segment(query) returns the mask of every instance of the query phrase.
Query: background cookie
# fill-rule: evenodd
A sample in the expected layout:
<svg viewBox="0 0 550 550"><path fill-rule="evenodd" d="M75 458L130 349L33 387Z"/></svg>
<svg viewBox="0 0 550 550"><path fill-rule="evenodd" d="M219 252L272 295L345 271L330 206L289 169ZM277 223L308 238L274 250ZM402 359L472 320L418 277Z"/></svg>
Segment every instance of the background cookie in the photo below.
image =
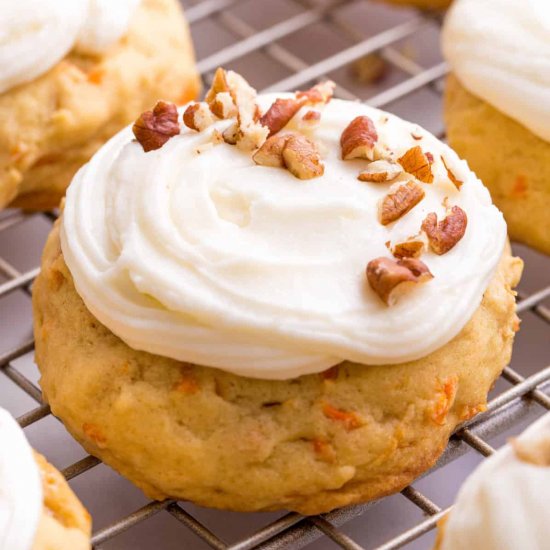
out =
<svg viewBox="0 0 550 550"><path fill-rule="evenodd" d="M200 83L195 69L193 50L187 28L177 0L143 0L134 15L128 34L103 56L95 57L79 55L73 52L41 77L6 92L0 96L0 208L9 204L30 209L44 209L56 207L73 175L108 138L130 121L147 106L160 97L183 103L196 96Z"/></svg>
<svg viewBox="0 0 550 550"><path fill-rule="evenodd" d="M425 9L443 9L447 7L451 4L452 0L384 0L384 1L395 4L407 6L411 6L420 8Z"/></svg>
<svg viewBox="0 0 550 550"><path fill-rule="evenodd" d="M42 476L44 500L44 510L37 529L33 550L85 550L90 548L91 520L90 516L68 485L61 473L56 469L39 453L34 454Z"/></svg>
<svg viewBox="0 0 550 550"><path fill-rule="evenodd" d="M550 254L550 217L547 212L550 201L550 143L535 135L520 124L466 90L455 76L451 75L447 81L445 100L445 114L449 143L469 164L472 169L490 190L494 202L505 216L511 238Z"/></svg>
<svg viewBox="0 0 550 550"><path fill-rule="evenodd" d="M378 497L400 489L435 462L456 425L483 408L488 390L510 357L512 339L517 326L513 293L510 289L518 280L522 263L506 254L474 317L454 340L422 360L399 365L363 366L346 363L322 373L285 381L249 379L132 350L93 318L78 295L61 254L57 227L51 234L44 253L42 271L33 289L37 362L42 372L41 386L54 412L86 449L125 475L152 497L159 499L172 496L209 506L249 511L285 508L311 514Z"/></svg>

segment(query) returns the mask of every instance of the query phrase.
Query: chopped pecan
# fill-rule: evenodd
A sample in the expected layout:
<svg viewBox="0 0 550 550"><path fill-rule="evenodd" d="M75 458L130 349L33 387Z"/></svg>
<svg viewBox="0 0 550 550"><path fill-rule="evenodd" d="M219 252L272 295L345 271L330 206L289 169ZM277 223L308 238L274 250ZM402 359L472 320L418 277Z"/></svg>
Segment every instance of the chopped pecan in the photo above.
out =
<svg viewBox="0 0 550 550"><path fill-rule="evenodd" d="M226 77L226 72L223 68L219 67L216 71L210 88L206 94L205 100L214 114L220 118L226 118L226 115L224 111L224 100L222 99L221 101L217 99L218 94L226 93L225 98L229 97L230 100L231 98L228 93L229 92L229 88Z"/></svg>
<svg viewBox="0 0 550 550"><path fill-rule="evenodd" d="M201 132L213 124L215 120L207 104L205 103L201 102L189 105L186 109L183 115L183 121L185 125L191 129Z"/></svg>
<svg viewBox="0 0 550 550"><path fill-rule="evenodd" d="M385 303L389 306L393 305L402 294L408 290L411 286L419 283L423 283L433 278L433 276L426 265L420 260L411 258L407 258L395 261L389 258L381 257L370 261L367 266L366 271L367 279L371 288L381 299Z"/></svg>
<svg viewBox="0 0 550 550"><path fill-rule="evenodd" d="M374 155L375 145L378 139L376 128L372 120L366 116L359 116L353 119L343 132L341 136L340 142L343 160L359 158L374 160Z"/></svg>
<svg viewBox="0 0 550 550"><path fill-rule="evenodd" d="M449 179L455 186L459 191L461 187L463 185L463 181L462 181L457 178L456 177L447 164L446 160L442 155L441 158L443 164L445 168Z"/></svg>
<svg viewBox="0 0 550 550"><path fill-rule="evenodd" d="M321 112L317 110L308 110L302 117L298 124L298 128L305 130L312 129L318 126L321 120Z"/></svg>
<svg viewBox="0 0 550 550"><path fill-rule="evenodd" d="M358 179L363 182L382 183L391 181L397 178L403 171L402 167L399 164L392 161L384 160L379 160L370 163L365 170L358 175Z"/></svg>
<svg viewBox="0 0 550 550"><path fill-rule="evenodd" d="M425 195L424 191L420 185L412 181L410 181L405 184L399 185L394 191L387 194L379 203L379 220L382 225L386 225L395 221L411 210L417 204L422 200Z"/></svg>
<svg viewBox="0 0 550 550"><path fill-rule="evenodd" d="M219 92L216 96L209 104L210 109L213 114L219 118L224 119L232 118L237 114L237 110L230 93L228 92Z"/></svg>
<svg viewBox="0 0 550 550"><path fill-rule="evenodd" d="M511 438L510 443L516 455L521 461L537 466L550 466L550 436L546 433L534 440L527 440Z"/></svg>
<svg viewBox="0 0 550 550"><path fill-rule="evenodd" d="M412 133L411 131L411 136L414 140L418 141L422 139L423 137L423 135L418 127Z"/></svg>
<svg viewBox="0 0 550 550"><path fill-rule="evenodd" d="M296 98L301 101L302 104L315 104L319 103L326 104L332 99L335 87L335 83L331 81L325 81L317 84L308 90L304 91L296 91Z"/></svg>
<svg viewBox="0 0 550 550"><path fill-rule="evenodd" d="M326 370L321 372L320 375L323 380L328 380L333 381L337 379L338 379L339 373L339 365L336 365Z"/></svg>
<svg viewBox="0 0 550 550"><path fill-rule="evenodd" d="M279 98L272 104L268 110L260 119L260 124L261 124L269 129L269 136L271 136L284 128L301 107L301 102L294 98Z"/></svg>
<svg viewBox="0 0 550 550"><path fill-rule="evenodd" d="M261 124L257 117L256 90L250 86L246 80L238 74L229 70L226 74L226 80L229 87L229 92L237 109L237 121L238 129L236 133L236 145L243 150L252 150L261 146L267 138L269 130Z"/></svg>
<svg viewBox="0 0 550 550"><path fill-rule="evenodd" d="M231 145L237 145L237 139L239 128L237 122L234 122L228 127L224 130L222 134L223 140L227 143Z"/></svg>
<svg viewBox="0 0 550 550"><path fill-rule="evenodd" d="M422 254L424 250L425 246L425 242L419 237L412 237L402 242L398 243L391 247L391 251L394 256L398 258L419 258Z"/></svg>
<svg viewBox="0 0 550 550"><path fill-rule="evenodd" d="M290 136L290 134L285 134L281 135L275 135L268 138L260 148L256 151L252 157L255 163L262 166L277 167L284 167L283 155L283 151Z"/></svg>
<svg viewBox="0 0 550 550"><path fill-rule="evenodd" d="M432 183L434 178L431 168L431 164L429 159L420 146L415 146L407 151L398 161L406 172L414 176L421 181L428 183Z"/></svg>
<svg viewBox="0 0 550 550"><path fill-rule="evenodd" d="M428 238L429 245L433 252L439 255L444 254L450 250L461 240L465 233L467 225L467 217L465 212L458 206L454 206L443 220L438 223L437 214L433 212L428 214L424 220L421 227L426 234Z"/></svg>
<svg viewBox="0 0 550 550"><path fill-rule="evenodd" d="M159 101L152 111L147 111L141 114L134 124L132 129L135 137L142 146L145 152L147 152L161 148L169 139L180 133L180 128L178 120L178 112L175 104L163 101Z"/></svg>
<svg viewBox="0 0 550 550"><path fill-rule="evenodd" d="M300 179L311 179L323 175L324 171L324 166L314 144L301 134L291 134L288 139L282 153L284 163L287 169L296 177Z"/></svg>

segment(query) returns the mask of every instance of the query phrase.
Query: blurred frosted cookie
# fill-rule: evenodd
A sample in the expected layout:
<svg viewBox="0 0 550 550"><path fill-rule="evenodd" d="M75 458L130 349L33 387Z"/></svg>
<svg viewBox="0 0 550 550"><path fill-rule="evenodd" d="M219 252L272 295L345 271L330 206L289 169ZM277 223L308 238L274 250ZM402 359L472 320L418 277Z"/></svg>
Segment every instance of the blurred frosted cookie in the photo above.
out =
<svg viewBox="0 0 550 550"><path fill-rule="evenodd" d="M37 361L44 393L54 412L86 449L125 475L153 498L177 497L208 506L249 511L288 508L310 515L398 491L436 462L456 425L485 408L488 390L509 359L517 323L513 290L521 272L521 260L509 256L504 218L492 204L488 191L452 150L418 126L360 103L332 99L333 83L322 83L304 92L260 95L238 74L219 69L205 101L181 108L162 101L107 143L77 175L68 190L64 212L48 240L33 294Z"/></svg>
<svg viewBox="0 0 550 550"><path fill-rule="evenodd" d="M516 439L512 440L495 454L483 462L465 482L449 515L441 522L436 545L436 550L461 550L465 548L482 548L486 550L547 550L550 539L550 526L548 513L550 509L550 413L547 413Z"/></svg>
<svg viewBox="0 0 550 550"><path fill-rule="evenodd" d="M398 5L421 8L422 9L436 9L438 10L446 8L450 5L453 0L383 0L383 1L394 4Z"/></svg>
<svg viewBox="0 0 550 550"><path fill-rule="evenodd" d="M128 123L148 105L159 97L184 103L195 97L199 88L192 45L186 23L176 0L59 0L54 2L47 0L3 1L0 22L0 188L0 208L10 204L32 209L56 207L75 172L109 138Z"/></svg>
<svg viewBox="0 0 550 550"><path fill-rule="evenodd" d="M22 430L8 412L0 408L0 550L86 550L90 548L90 537L91 523L89 515L72 491L63 477L43 456L33 451L29 445Z"/></svg>
<svg viewBox="0 0 550 550"><path fill-rule="evenodd" d="M530 0L526 2L511 0L457 0L447 16L443 34L443 50L453 72L446 83L445 114L449 143L469 164L489 189L495 203L502 211L507 221L511 238L550 254L550 217L547 212L550 201L550 40L550 4L545 0Z"/></svg>

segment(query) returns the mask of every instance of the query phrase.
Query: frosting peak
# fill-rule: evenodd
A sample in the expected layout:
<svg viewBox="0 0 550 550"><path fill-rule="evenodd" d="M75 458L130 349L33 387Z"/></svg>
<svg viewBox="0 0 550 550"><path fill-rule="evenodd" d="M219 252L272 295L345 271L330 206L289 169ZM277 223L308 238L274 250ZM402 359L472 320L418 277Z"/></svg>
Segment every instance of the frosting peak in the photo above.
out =
<svg viewBox="0 0 550 550"><path fill-rule="evenodd" d="M219 120L200 133L185 128L160 149L146 153L127 128L116 136L78 173L68 191L61 229L62 250L78 291L91 313L131 347L189 362L216 367L249 377L283 379L323 370L346 359L365 364L397 363L421 357L445 344L459 332L477 308L502 253L507 229L481 182L451 150L425 131L418 139L411 137L419 128L392 116L359 103L333 100L324 108L320 122L310 135L323 157L324 175L301 181L284 169L255 165L250 153L214 139L234 122ZM369 116L377 126L379 145L390 149L397 159L418 143L433 155L434 184L423 185L426 197L400 220L385 226L378 221L377 206L390 184L361 183L356 176L368 163L363 160L342 161L339 138L349 122L359 115ZM366 284L365 268L370 259L390 255L385 242L399 242L419 232L423 220L430 211L444 217L444 199L468 212L468 227L462 240L449 252L440 256L428 251L422 257L435 277L389 309ZM449 180L441 154L462 184L460 192ZM264 112L278 96L271 94L258 98Z"/></svg>
<svg viewBox="0 0 550 550"><path fill-rule="evenodd" d="M550 141L550 16L550 3L546 0L455 0L446 17L443 33L443 52L452 69L464 87L502 112L522 124L541 138Z"/></svg>
<svg viewBox="0 0 550 550"><path fill-rule="evenodd" d="M481 548L488 550L542 550L548 547L550 532L548 521L548 512L550 505L550 420L549 412L531 426L514 442L505 446L485 461L466 481L460 491L445 527L441 550L461 550L465 548ZM537 461L541 449L545 449L545 460ZM515 446L521 446L521 452L516 451Z"/></svg>

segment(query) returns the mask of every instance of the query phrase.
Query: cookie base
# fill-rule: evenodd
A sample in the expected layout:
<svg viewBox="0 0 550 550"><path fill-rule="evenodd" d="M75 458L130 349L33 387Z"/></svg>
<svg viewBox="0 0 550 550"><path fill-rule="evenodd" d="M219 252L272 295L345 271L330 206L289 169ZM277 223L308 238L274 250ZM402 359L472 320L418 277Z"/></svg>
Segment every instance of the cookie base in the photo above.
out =
<svg viewBox="0 0 550 550"><path fill-rule="evenodd" d="M57 225L48 239L43 258L42 271L34 286L33 297L37 363L41 372L41 386L53 412L84 447L139 486L150 497L157 499L172 497L207 506L242 511L289 509L305 514L317 514L346 505L371 500L400 490L437 461L456 425L484 408L489 389L510 358L513 338L518 324L512 287L519 280L522 262L506 253L473 318L453 341L421 360L397 365L372 366L344 363L323 373L281 381L244 378L217 369L188 364L131 349L92 316L77 293L62 254Z"/></svg>

